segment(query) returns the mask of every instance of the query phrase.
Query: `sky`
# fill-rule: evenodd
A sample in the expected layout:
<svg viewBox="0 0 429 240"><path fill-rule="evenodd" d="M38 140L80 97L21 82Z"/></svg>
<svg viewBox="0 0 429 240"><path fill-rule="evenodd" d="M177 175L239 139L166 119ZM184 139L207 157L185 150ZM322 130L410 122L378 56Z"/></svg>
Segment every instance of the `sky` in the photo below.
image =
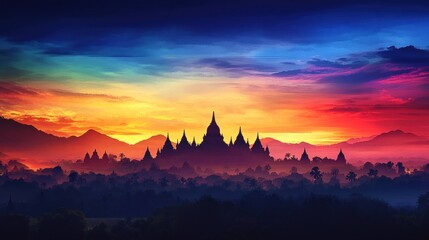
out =
<svg viewBox="0 0 429 240"><path fill-rule="evenodd" d="M132 144L156 134L170 134L173 140L181 136L183 129L200 142L214 111L226 140L236 136L240 125L246 137L253 141L258 131L261 137L272 137L289 142L305 141L315 144L329 144L357 137L363 137L398 129L429 137L429 25L429 1L319 1L311 0L293 1L253 0L183 1L161 0L155 1L122 0L90 1L0 1L0 115L33 125L42 130L60 136L81 135L90 128Z"/></svg>

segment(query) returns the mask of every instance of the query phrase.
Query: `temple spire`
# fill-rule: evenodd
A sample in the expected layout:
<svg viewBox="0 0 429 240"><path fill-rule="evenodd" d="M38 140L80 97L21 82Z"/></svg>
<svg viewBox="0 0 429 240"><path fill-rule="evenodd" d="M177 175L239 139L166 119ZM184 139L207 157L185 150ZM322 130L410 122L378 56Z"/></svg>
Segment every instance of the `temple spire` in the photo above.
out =
<svg viewBox="0 0 429 240"><path fill-rule="evenodd" d="M107 151L105 151L102 157L102 159L104 162L108 162L109 161L109 157L107 153Z"/></svg>
<svg viewBox="0 0 429 240"><path fill-rule="evenodd" d="M167 133L167 137L163 146L160 153L163 155L167 155L173 152L174 152L174 148L169 137L169 133Z"/></svg>
<svg viewBox="0 0 429 240"><path fill-rule="evenodd" d="M239 132L238 133L235 141L233 145L234 145L235 148L242 149L248 149L249 147L249 146L246 142L242 133L242 128L240 125L239 130Z"/></svg>
<svg viewBox="0 0 429 240"><path fill-rule="evenodd" d="M196 145L195 137L193 137L193 140L191 145L192 147L196 147L197 143Z"/></svg>
<svg viewBox="0 0 429 240"><path fill-rule="evenodd" d="M220 127L217 125L215 117L215 113L214 110L212 114L212 118L211 122L207 128L206 134L203 137L203 139L199 146L204 149L217 150L225 150L227 149L227 145L223 140L224 138L220 131Z"/></svg>
<svg viewBox="0 0 429 240"><path fill-rule="evenodd" d="M304 150L301 156L300 161L300 162L308 164L306 163L310 163L310 159L306 151L306 148L304 148Z"/></svg>
<svg viewBox="0 0 429 240"><path fill-rule="evenodd" d="M215 117L215 113L213 110L212 117L212 123L216 123Z"/></svg>
<svg viewBox="0 0 429 240"><path fill-rule="evenodd" d="M89 163L91 160L91 158L88 152L85 154L84 161L84 163Z"/></svg>
<svg viewBox="0 0 429 240"><path fill-rule="evenodd" d="M270 153L269 149L268 144L265 149L265 152L268 156Z"/></svg>
<svg viewBox="0 0 429 240"><path fill-rule="evenodd" d="M180 149L182 150L190 148L191 146L188 141L187 139L185 130L183 130L183 134L180 141L176 147L176 149Z"/></svg>
<svg viewBox="0 0 429 240"><path fill-rule="evenodd" d="M259 134L258 133L255 141L253 145L252 146L251 151L255 153L264 153L264 149L261 142L259 138Z"/></svg>
<svg viewBox="0 0 429 240"><path fill-rule="evenodd" d="M96 149L94 149L94 151L91 157L91 161L96 161L100 160L99 156Z"/></svg>
<svg viewBox="0 0 429 240"><path fill-rule="evenodd" d="M342 148L340 148L340 151L337 157L336 162L342 164L346 164L346 159L344 153L342 152Z"/></svg>
<svg viewBox="0 0 429 240"><path fill-rule="evenodd" d="M144 156L142 160L144 161L153 160L153 158L148 147L148 145Z"/></svg>

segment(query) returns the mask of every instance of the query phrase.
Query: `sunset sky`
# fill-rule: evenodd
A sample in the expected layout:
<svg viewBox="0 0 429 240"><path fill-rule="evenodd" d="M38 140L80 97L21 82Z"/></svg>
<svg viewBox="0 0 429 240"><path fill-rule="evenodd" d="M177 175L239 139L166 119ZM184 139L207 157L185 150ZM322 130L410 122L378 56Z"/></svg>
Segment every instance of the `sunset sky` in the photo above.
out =
<svg viewBox="0 0 429 240"><path fill-rule="evenodd" d="M327 1L323 3L313 0L296 2L267 0L260 4L255 1L183 1L179 6L174 0L140 1L125 0L96 3L81 1L60 4L55 1L23 4L18 1L5 1L0 4L0 114L59 136L80 135L91 128L132 144L156 134L170 134L173 140L180 138L183 128L200 142L214 110L225 138L235 137L241 125L246 137L253 141L258 131L262 137L271 137L290 142L304 141L317 144L326 144L398 129L429 137L429 1L377 1Z"/></svg>

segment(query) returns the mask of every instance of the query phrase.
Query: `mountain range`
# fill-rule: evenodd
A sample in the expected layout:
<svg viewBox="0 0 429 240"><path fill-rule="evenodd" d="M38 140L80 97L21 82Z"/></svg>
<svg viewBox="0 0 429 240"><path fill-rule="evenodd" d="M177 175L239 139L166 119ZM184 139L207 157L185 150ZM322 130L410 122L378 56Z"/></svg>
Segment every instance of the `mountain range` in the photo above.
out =
<svg viewBox="0 0 429 240"><path fill-rule="evenodd" d="M154 156L157 149L162 147L166 137L162 135L156 135L132 145L118 140L91 129L80 136L60 137L46 133L37 129L33 126L20 123L12 119L0 118L0 159L11 157L22 159L29 163L46 163L55 161L83 159L85 152L91 153L96 149L100 155L105 152L117 155L122 153L131 158L141 159L148 146Z"/></svg>
<svg viewBox="0 0 429 240"><path fill-rule="evenodd" d="M93 130L89 130L80 136L60 137L46 133L30 125L23 124L11 119L0 118L0 159L15 158L21 159L30 165L50 164L54 161L83 159L84 153L97 149L100 155L105 151L117 155L121 152L133 159L141 159L148 146L153 156L162 146L166 138L162 135L156 135L135 144L128 144ZM414 160L425 161L429 147L429 139L412 133L407 133L400 130L396 130L365 138L354 139L330 145L314 145L306 142L296 143L285 143L273 138L262 138L261 141L264 146L269 146L271 154L275 159L282 159L287 152L299 158L305 148L310 157L316 156L323 157L335 158L341 148L345 154L347 158L353 162L381 159L388 160L400 159L401 161Z"/></svg>
<svg viewBox="0 0 429 240"><path fill-rule="evenodd" d="M417 164L428 160L429 139L412 133L408 133L401 130L394 130L370 137L366 137L357 139L353 139L338 143L329 145L315 145L304 142L298 143L285 143L272 138L265 138L261 140L264 146L268 144L272 156L283 159L286 152L300 158L304 148L311 158L315 156L332 158L335 159L341 148L346 155L346 158L354 162L358 162L362 163L368 161L394 161L413 162Z"/></svg>

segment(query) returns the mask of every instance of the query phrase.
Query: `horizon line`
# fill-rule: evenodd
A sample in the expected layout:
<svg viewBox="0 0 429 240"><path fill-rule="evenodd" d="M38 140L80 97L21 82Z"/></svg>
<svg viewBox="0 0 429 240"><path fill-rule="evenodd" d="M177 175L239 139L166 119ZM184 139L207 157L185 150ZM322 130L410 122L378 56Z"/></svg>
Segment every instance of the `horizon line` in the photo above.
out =
<svg viewBox="0 0 429 240"><path fill-rule="evenodd" d="M310 132L300 133L294 132L285 132L281 133L263 132L259 131L255 132L255 140L257 135L267 135L259 138L262 139L272 139L278 141L282 143L291 144L307 144L315 146L328 146L337 144L346 143L352 145L356 143L349 143L350 140L365 138L365 140L357 142L361 142L368 141L380 135L395 132L401 132L405 134L412 134L418 136L427 138L427 136L420 135L410 132L404 131L400 129L396 129L394 130L390 130L385 132L381 132L370 136L361 136L349 138L345 140L337 141L330 141L331 143L326 144L322 144L312 143L312 141L285 141L277 137L273 136L279 134L285 135L290 134L301 134L312 133ZM79 135L77 134L62 136L52 133L50 133L31 124L27 124L23 123L18 120L11 118L7 118L1 115L0 114L0 118L8 120L12 120L20 124L30 126L36 129L45 133L56 137L61 138L81 137L89 132L93 131L97 133L127 144L132 146L137 144L141 142L157 136L161 136L167 138L168 134L173 145L177 144L175 140L180 140L183 134L186 129L182 129L182 134L176 138L171 137L170 131L167 132L167 135L161 133L155 134L139 140L131 142L122 140L114 136L123 134L111 134L107 133L102 129L97 129L97 127L92 127L88 128L85 132ZM223 139L237 138L233 135ZM188 137L194 138L197 136L191 136L185 135L188 139ZM239 126L239 131L243 132L242 128L243 127ZM250 141L253 137L251 138L244 138ZM214 115L214 110L213 112L212 119ZM201 141L196 142L201 144ZM227 140L223 142L228 143Z"/></svg>

